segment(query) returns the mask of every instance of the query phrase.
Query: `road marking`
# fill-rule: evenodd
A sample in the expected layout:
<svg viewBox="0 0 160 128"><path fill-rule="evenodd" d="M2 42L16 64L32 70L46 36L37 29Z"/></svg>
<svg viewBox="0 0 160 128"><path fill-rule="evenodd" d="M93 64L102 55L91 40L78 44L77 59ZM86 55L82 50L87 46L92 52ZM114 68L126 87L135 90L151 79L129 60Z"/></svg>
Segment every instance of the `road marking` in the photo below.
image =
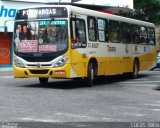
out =
<svg viewBox="0 0 160 128"><path fill-rule="evenodd" d="M147 109L153 111L160 112L160 109Z"/></svg>
<svg viewBox="0 0 160 128"><path fill-rule="evenodd" d="M156 101L154 102L160 103L160 101Z"/></svg>
<svg viewBox="0 0 160 128"><path fill-rule="evenodd" d="M143 104L149 106L159 107L160 105L160 104Z"/></svg>
<svg viewBox="0 0 160 128"><path fill-rule="evenodd" d="M56 113L57 116L69 118L74 118L79 120L92 121L98 119L96 117L87 115L81 115L70 113ZM113 120L115 119L111 118L102 117L101 120L104 121L115 121ZM117 121L118 121L118 120L117 119Z"/></svg>
<svg viewBox="0 0 160 128"><path fill-rule="evenodd" d="M141 117L145 116L145 114L133 113L125 113L123 114L127 115L131 116L129 115L134 116Z"/></svg>
<svg viewBox="0 0 160 128"><path fill-rule="evenodd" d="M43 119L33 118L19 118L22 120L26 121L30 121L43 122L61 122L58 120L47 119Z"/></svg>
<svg viewBox="0 0 160 128"><path fill-rule="evenodd" d="M56 113L56 115L66 116L70 117L81 118L87 118L89 116L83 115L81 115L69 113Z"/></svg>
<svg viewBox="0 0 160 128"><path fill-rule="evenodd" d="M158 76L151 76L154 77L158 77L159 79L160 76L156 75Z"/></svg>
<svg viewBox="0 0 160 128"><path fill-rule="evenodd" d="M25 121L29 121L42 122L62 122L62 120L55 119L57 120L49 119L45 119L35 118L31 118L27 117L29 118L21 118L19 119ZM112 118L102 118L103 121L114 121L114 119ZM119 119L118 121L123 121Z"/></svg>
<svg viewBox="0 0 160 128"><path fill-rule="evenodd" d="M158 86L154 84L146 84L142 83L144 84L140 84L130 83L131 84L125 83L120 83L120 85L124 85L138 87L153 87L154 88Z"/></svg>
<svg viewBox="0 0 160 128"><path fill-rule="evenodd" d="M150 80L152 81L130 81L126 82L128 81L124 82L117 82L119 83L132 84L140 84L153 83L160 83L159 79L158 81L154 81Z"/></svg>
<svg viewBox="0 0 160 128"><path fill-rule="evenodd" d="M149 79L147 78L143 78L139 79L133 79L133 81L143 81L144 80L145 81Z"/></svg>
<svg viewBox="0 0 160 128"><path fill-rule="evenodd" d="M12 76L0 76L0 80L2 78L15 78Z"/></svg>

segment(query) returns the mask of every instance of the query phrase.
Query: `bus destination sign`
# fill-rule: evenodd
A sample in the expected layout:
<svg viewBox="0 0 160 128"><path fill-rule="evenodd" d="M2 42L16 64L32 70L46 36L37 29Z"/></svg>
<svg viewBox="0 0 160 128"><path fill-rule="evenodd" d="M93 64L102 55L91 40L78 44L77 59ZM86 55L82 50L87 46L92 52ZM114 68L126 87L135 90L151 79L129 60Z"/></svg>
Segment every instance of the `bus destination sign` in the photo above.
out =
<svg viewBox="0 0 160 128"><path fill-rule="evenodd" d="M63 7L56 7L52 8L42 8L30 9L20 10L17 12L16 19L42 19L47 18L62 17L67 17L67 9Z"/></svg>

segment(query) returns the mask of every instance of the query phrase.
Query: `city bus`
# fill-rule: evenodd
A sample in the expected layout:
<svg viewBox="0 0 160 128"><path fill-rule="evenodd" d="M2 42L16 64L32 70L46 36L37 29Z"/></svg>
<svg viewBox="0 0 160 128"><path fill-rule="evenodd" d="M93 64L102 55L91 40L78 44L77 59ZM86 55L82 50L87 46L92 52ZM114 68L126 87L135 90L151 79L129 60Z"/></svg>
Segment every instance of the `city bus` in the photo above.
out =
<svg viewBox="0 0 160 128"><path fill-rule="evenodd" d="M153 68L156 64L156 57L157 53L155 35L155 28L154 24L129 18L119 16L73 6L74 5L44 5L42 6L36 6L18 10L14 22L14 32L13 41L14 45L13 62L13 73L15 78L30 78L35 77L39 79L40 84L47 84L49 78L84 80L87 86L92 86L96 77L106 76L120 74L126 74L136 79L140 70L141 71Z"/></svg>

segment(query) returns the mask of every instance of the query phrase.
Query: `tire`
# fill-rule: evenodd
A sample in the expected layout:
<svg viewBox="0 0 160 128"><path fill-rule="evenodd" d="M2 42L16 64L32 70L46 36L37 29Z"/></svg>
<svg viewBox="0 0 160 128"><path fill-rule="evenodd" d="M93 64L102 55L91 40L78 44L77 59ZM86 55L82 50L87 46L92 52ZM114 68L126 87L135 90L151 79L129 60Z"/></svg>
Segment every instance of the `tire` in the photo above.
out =
<svg viewBox="0 0 160 128"><path fill-rule="evenodd" d="M48 83L48 78L39 78L40 85L41 83L43 85Z"/></svg>
<svg viewBox="0 0 160 128"><path fill-rule="evenodd" d="M87 74L86 83L88 87L92 87L94 84L94 71L93 64L91 63L89 63L88 68Z"/></svg>
<svg viewBox="0 0 160 128"><path fill-rule="evenodd" d="M133 79L138 78L139 66L139 64L137 60L135 60L133 66L133 73L132 71L131 76Z"/></svg>

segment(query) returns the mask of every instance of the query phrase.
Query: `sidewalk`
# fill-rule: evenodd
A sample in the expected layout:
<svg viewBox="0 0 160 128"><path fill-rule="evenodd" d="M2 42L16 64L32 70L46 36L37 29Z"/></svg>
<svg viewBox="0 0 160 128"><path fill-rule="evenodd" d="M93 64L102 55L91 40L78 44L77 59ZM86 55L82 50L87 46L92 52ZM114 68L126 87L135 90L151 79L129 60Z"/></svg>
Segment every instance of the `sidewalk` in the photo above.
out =
<svg viewBox="0 0 160 128"><path fill-rule="evenodd" d="M9 76L13 75L13 69L11 68L0 68L0 76Z"/></svg>

